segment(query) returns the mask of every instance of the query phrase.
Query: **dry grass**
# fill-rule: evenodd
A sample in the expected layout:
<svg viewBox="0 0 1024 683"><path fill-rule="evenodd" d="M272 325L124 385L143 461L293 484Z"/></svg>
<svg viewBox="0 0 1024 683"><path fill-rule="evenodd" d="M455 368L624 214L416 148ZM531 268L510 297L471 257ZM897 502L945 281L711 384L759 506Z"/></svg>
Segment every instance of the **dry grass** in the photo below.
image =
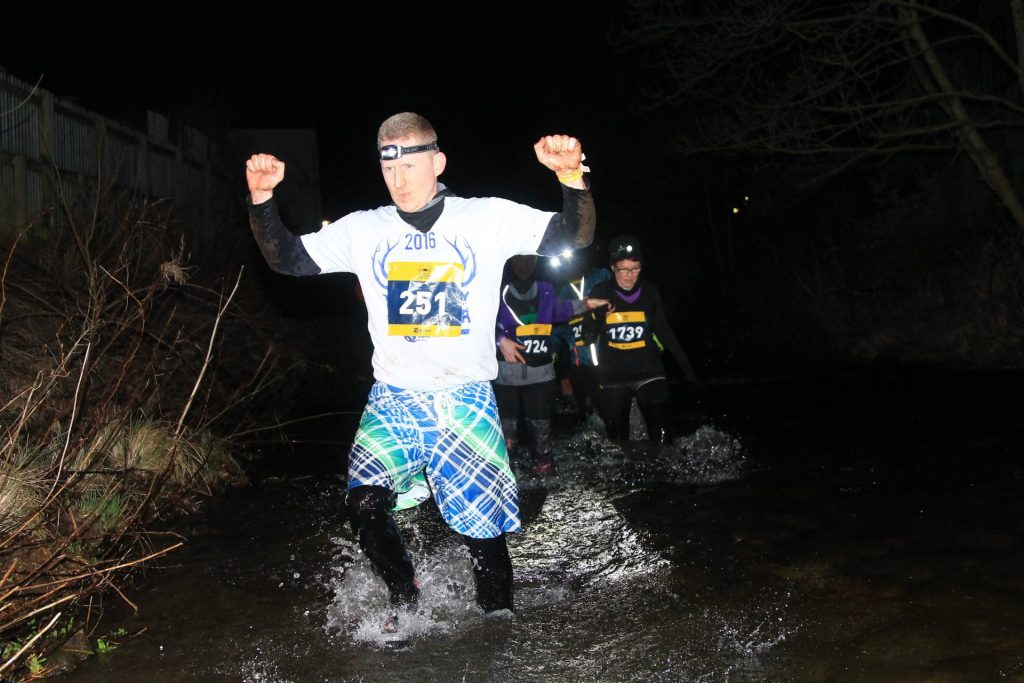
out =
<svg viewBox="0 0 1024 683"><path fill-rule="evenodd" d="M198 285L184 257L185 245L171 237L170 216L164 206L121 196L115 203L96 196L90 202L65 202L60 218L66 223L66 239L38 245L16 240L0 254L3 268L0 285L0 541L0 679L34 676L25 663L44 655L72 634L53 615L86 611L98 593L119 590L133 569L147 565L179 545L146 531L153 520L194 508L200 497L221 485L244 478L232 451L231 432L252 431L257 415L250 407L275 380L276 356L252 341L251 324L230 305L242 278L214 287ZM218 375L232 358L237 367L257 368L240 381L221 382Z"/></svg>
<svg viewBox="0 0 1024 683"><path fill-rule="evenodd" d="M0 534L7 534L19 527L26 518L35 510L39 508L45 498L47 479L44 472L31 463L40 459L36 454L28 453L26 448L16 448L6 455L0 475Z"/></svg>

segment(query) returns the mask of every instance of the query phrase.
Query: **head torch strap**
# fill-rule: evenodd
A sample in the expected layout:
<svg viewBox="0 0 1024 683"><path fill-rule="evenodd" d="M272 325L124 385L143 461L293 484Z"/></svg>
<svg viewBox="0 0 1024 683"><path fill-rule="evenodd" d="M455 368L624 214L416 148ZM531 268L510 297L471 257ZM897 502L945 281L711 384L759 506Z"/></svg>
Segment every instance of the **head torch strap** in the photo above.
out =
<svg viewBox="0 0 1024 683"><path fill-rule="evenodd" d="M404 146L395 144L382 146L378 149L381 160L392 160L400 158L405 155L423 152L425 151L438 150L438 144L436 140L428 143L412 146Z"/></svg>

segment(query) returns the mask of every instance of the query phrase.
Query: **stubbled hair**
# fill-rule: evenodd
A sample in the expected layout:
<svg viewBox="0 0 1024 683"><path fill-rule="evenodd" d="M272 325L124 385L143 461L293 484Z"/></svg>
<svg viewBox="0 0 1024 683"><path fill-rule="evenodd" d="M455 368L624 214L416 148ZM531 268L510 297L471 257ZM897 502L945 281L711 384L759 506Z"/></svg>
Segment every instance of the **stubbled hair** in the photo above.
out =
<svg viewBox="0 0 1024 683"><path fill-rule="evenodd" d="M426 143L437 139L437 135L432 125L425 118L418 114L410 112L403 112L391 116L382 123L378 131L377 138L378 147L386 140L394 140L410 136L420 138Z"/></svg>

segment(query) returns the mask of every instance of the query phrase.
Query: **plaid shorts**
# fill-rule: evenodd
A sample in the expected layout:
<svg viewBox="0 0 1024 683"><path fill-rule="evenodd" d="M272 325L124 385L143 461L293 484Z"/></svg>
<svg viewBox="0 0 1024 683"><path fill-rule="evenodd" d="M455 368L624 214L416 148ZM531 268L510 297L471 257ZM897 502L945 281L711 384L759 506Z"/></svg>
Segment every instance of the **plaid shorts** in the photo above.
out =
<svg viewBox="0 0 1024 683"><path fill-rule="evenodd" d="M510 467L492 388L489 382L470 383L451 389L426 392L407 390L376 382L372 388L354 440L348 467L348 489L366 485L383 486L397 492L396 510L412 507L427 499L432 489L439 508L449 526L460 534L474 538L494 538L505 532L518 531L521 527L516 483Z"/></svg>

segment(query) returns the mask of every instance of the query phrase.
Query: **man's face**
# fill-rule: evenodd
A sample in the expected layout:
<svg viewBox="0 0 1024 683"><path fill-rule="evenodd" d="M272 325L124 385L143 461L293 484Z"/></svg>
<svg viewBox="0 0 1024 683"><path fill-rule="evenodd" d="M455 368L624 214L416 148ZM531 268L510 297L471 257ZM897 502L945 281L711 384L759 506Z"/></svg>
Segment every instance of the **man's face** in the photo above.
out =
<svg viewBox="0 0 1024 683"><path fill-rule="evenodd" d="M384 179L394 204L404 212L413 212L422 209L437 193L437 178L445 168L446 156L440 152L430 150L406 155L394 160L380 160L381 167ZM412 136L402 138L385 140L382 145L396 144L407 147L428 143L432 141Z"/></svg>
<svg viewBox="0 0 1024 683"><path fill-rule="evenodd" d="M634 259L624 259L617 262L611 267L617 284L623 290L630 290L635 286L640 275L641 267L641 262Z"/></svg>

